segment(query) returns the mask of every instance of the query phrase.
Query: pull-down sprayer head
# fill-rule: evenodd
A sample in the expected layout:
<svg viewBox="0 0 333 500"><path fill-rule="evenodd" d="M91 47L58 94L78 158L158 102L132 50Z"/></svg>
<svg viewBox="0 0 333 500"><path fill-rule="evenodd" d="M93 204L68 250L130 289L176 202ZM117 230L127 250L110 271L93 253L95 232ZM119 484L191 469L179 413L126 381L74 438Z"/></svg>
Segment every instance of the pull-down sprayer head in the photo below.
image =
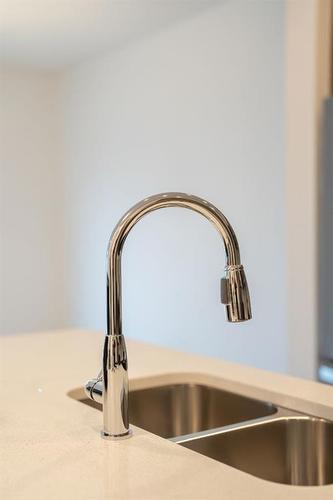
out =
<svg viewBox="0 0 333 500"><path fill-rule="evenodd" d="M225 271L226 275L221 281L221 301L226 307L227 320L230 322L240 322L248 320L252 318L250 299L248 287L245 272L242 265L226 266Z"/></svg>

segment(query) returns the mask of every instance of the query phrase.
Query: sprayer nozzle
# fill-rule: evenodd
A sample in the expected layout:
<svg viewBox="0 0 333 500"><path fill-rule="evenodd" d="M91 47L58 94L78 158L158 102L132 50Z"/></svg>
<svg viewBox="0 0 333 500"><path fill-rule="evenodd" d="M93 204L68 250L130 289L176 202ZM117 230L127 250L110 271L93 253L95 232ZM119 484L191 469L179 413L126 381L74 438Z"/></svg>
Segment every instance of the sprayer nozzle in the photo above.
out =
<svg viewBox="0 0 333 500"><path fill-rule="evenodd" d="M221 283L221 302L226 305L227 320L230 322L239 322L248 320L252 318L250 298L247 283L245 272L242 265L230 265L225 268L226 273L225 278L222 278Z"/></svg>

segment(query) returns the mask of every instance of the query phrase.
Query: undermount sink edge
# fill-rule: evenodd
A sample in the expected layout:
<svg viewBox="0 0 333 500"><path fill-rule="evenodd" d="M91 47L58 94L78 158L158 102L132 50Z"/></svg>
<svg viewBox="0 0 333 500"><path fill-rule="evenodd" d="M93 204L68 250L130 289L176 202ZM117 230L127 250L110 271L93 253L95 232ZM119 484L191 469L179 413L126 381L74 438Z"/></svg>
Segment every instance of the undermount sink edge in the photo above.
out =
<svg viewBox="0 0 333 500"><path fill-rule="evenodd" d="M297 486L320 486L333 484L333 456L332 452L333 440L333 422L317 417L306 415L279 407L277 413L271 417L266 417L226 427L172 439L175 442L191 450L199 453L249 474L273 482Z"/></svg>
<svg viewBox="0 0 333 500"><path fill-rule="evenodd" d="M322 418L309 415L258 399L243 395L221 387L221 379L218 387L202 381L202 377L193 375L182 377L173 374L168 377L164 376L151 378L148 382L137 380L130 392L130 423L147 431L174 442L194 452L201 454L264 480L296 486L318 486L333 484L333 422ZM87 398L82 387L69 392L68 396L101 411L103 406Z"/></svg>

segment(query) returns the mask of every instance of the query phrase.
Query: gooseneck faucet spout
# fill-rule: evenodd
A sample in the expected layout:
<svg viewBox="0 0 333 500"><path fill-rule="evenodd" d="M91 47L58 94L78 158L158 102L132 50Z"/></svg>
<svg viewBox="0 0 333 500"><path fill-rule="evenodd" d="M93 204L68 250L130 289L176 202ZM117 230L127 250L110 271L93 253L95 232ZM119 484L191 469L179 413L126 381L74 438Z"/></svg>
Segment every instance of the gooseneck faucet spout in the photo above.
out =
<svg viewBox="0 0 333 500"><path fill-rule="evenodd" d="M163 193L146 198L132 207L119 221L112 234L109 242L107 256L107 332L105 338L103 353L103 366L100 375L86 384L86 393L93 399L97 401L103 401L103 426L102 437L115 439L129 436L127 355L125 341L122 331L121 286L121 259L123 246L127 236L135 224L146 214L161 208L172 207L183 207L199 213L212 222L222 237L226 253L225 277L221 281L221 299L226 308L227 320L233 322L245 321L251 318L251 310L249 294L244 270L240 260L240 254L237 239L231 225L224 215L212 204L198 197L182 193Z"/></svg>

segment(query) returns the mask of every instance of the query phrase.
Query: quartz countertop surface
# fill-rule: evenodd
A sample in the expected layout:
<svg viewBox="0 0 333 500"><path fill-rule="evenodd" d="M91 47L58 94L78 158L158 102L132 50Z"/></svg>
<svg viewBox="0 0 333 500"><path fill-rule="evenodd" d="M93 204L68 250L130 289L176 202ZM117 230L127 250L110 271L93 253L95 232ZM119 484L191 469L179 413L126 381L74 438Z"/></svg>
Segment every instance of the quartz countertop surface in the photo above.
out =
<svg viewBox="0 0 333 500"><path fill-rule="evenodd" d="M101 440L102 413L69 397L68 392L80 387L99 371L103 337L102 333L80 330L68 330L21 335L5 336L0 339L1 373L1 409L0 414L1 454L0 497L7 500L101 500L113 499L156 500L170 499L277 500L333 500L333 485L314 487L295 487L262 480L199 454L133 426L132 438L120 441ZM148 386L157 376L161 383L181 377L182 382L190 381L200 374L200 381L246 395L333 420L333 388L325 385L200 356L182 353L142 342L127 340L131 388Z"/></svg>

